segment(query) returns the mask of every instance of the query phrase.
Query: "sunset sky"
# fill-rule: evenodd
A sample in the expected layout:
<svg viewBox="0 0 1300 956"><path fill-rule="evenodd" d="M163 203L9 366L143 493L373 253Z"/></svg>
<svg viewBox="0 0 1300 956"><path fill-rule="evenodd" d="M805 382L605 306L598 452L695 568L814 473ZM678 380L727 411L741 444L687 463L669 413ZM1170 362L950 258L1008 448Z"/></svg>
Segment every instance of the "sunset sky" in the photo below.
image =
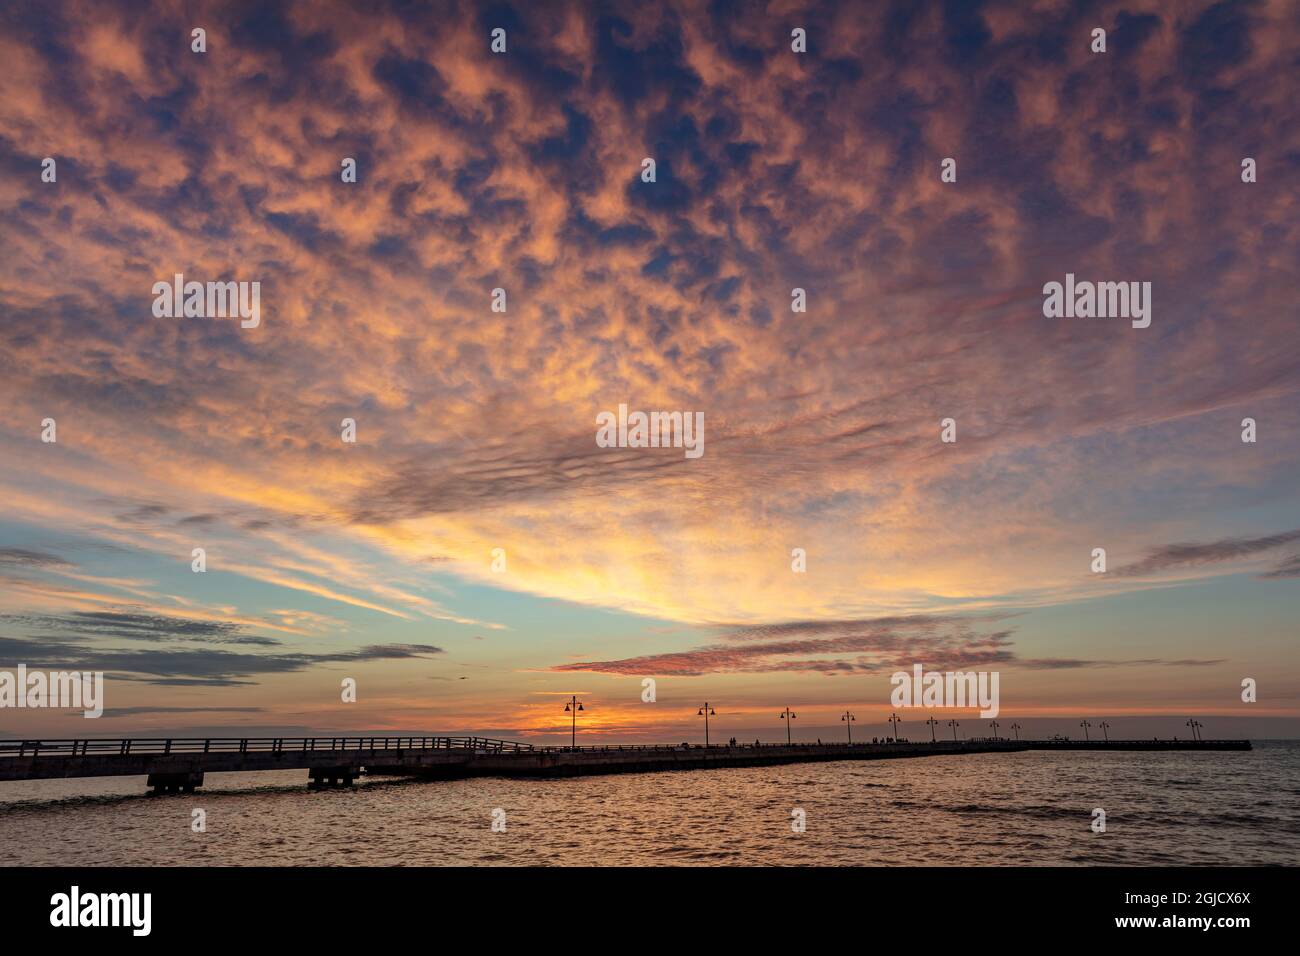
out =
<svg viewBox="0 0 1300 956"><path fill-rule="evenodd" d="M15 3L0 12L0 666L106 671L108 711L99 722L50 711L0 711L0 735L426 730L548 740L569 732L562 701L577 693L586 706L579 729L603 740L696 740L700 702L714 702L713 736L785 737L777 714L789 704L806 734L838 733L844 709L881 734L895 669L996 669L1007 718L1160 717L1169 735L1196 714L1214 731L1300 737L1300 104L1283 77L1300 71L1298 3L411 3L373 4ZM704 412L704 453L596 446L596 415L629 409ZM152 285L185 279L261 282L261 325L225 318L155 318ZM1152 320L1044 317L1043 285L1077 279L1152 283ZM1240 701L1242 678L1259 681L1259 702ZM358 680L358 702L340 701L343 678ZM343 158L356 158L357 183L340 181ZM1093 28L1107 29L1107 52L1090 51ZM806 549L807 573L791 571L791 549ZM791 51L792 29L807 30L807 53ZM357 443L340 440L342 419L356 419ZM1092 573L1093 548L1106 548L1107 572ZM806 289L807 312L791 312L793 288ZM506 289L507 312L491 311L492 289ZM193 28L206 29L207 52L191 51Z"/></svg>

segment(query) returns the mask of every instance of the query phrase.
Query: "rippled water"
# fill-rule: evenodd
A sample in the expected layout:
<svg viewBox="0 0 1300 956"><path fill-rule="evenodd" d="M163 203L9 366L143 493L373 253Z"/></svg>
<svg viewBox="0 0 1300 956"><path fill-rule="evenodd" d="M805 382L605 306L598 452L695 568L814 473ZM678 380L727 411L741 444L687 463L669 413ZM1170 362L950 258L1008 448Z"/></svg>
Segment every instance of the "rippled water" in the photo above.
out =
<svg viewBox="0 0 1300 956"><path fill-rule="evenodd" d="M1262 742L1250 753L1028 753L955 756L544 780L478 779L430 783L370 778L350 791L308 792L305 772L208 775L205 788L189 796L146 798L143 777L0 783L0 864L118 865L384 865L857 864L986 865L1017 864L1300 864L1300 742ZM1107 833L1090 832L1093 807L1105 809ZM192 809L206 810L207 832L191 832ZM794 808L806 812L806 832L791 831ZM490 829L495 808L505 810L506 832Z"/></svg>

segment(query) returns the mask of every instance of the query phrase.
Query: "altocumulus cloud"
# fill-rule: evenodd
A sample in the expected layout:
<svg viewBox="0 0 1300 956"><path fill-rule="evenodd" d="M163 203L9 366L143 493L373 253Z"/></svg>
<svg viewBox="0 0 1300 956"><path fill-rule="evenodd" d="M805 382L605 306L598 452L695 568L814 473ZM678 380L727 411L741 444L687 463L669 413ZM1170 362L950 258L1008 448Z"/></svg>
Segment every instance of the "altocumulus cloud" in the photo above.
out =
<svg viewBox="0 0 1300 956"><path fill-rule="evenodd" d="M51 645L44 641L0 637L0 659L22 661L32 667L112 672L115 679L134 680L161 686L227 686L256 683L253 677L296 672L318 665L427 658L444 653L443 648L422 644L367 645L354 650L329 653L307 653L255 654L212 649L193 650L135 649L99 649L71 643Z"/></svg>

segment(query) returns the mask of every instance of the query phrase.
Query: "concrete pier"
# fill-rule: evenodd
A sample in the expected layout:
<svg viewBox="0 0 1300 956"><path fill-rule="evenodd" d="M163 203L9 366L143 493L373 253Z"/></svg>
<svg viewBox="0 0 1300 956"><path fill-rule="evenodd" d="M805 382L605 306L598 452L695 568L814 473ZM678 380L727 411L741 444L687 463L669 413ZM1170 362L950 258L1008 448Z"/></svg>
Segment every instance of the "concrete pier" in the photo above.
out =
<svg viewBox="0 0 1300 956"><path fill-rule="evenodd" d="M157 792L172 792L179 781L180 788L202 785L203 773L352 768L352 779L362 767L380 762L397 774L464 764L476 753L498 753L517 748L531 750L531 745L480 738L350 736L309 738L104 739L0 741L0 782L17 780L106 776L147 776Z"/></svg>
<svg viewBox="0 0 1300 956"><path fill-rule="evenodd" d="M148 774L146 784L150 789L149 795L153 796L165 794L180 793L191 793L203 784L204 776L203 772L188 771L184 772L172 772L152 773Z"/></svg>
<svg viewBox="0 0 1300 956"><path fill-rule="evenodd" d="M519 754L485 755L476 758L466 769L471 776L561 777L602 774L783 765L793 763L911 758L1019 751L1028 749L1027 745L1006 741L973 743L941 741L933 744L819 744L714 746L708 747L636 746L569 749L545 749Z"/></svg>
<svg viewBox="0 0 1300 956"><path fill-rule="evenodd" d="M1247 740L1169 741L1104 741L984 739L928 742L709 746L635 745L567 748L545 747L489 738L348 736L311 738L148 739L0 741L0 781L99 776L145 776L153 794L192 792L203 783L205 773L308 769L311 789L349 788L360 775L408 776L431 780L484 776L546 777L763 766L810 762L915 758L1025 752L1030 750L1191 751L1250 751Z"/></svg>
<svg viewBox="0 0 1300 956"><path fill-rule="evenodd" d="M355 779L361 774L361 768L356 766L309 768L309 790L351 788Z"/></svg>

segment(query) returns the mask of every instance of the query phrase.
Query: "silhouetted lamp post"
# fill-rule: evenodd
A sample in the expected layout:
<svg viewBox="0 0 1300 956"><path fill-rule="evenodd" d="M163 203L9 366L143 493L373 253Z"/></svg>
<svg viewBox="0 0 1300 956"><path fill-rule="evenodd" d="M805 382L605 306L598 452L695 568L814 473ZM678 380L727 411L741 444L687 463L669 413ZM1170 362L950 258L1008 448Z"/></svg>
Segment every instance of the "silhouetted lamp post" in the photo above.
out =
<svg viewBox="0 0 1300 956"><path fill-rule="evenodd" d="M846 730L848 733L848 742L850 746L852 742L851 737L851 724L855 719L854 715L847 711L842 715L841 720L846 723Z"/></svg>
<svg viewBox="0 0 1300 956"><path fill-rule="evenodd" d="M1109 726L1108 722L1102 721L1099 726L1103 729L1104 738L1106 743L1108 744L1108 730Z"/></svg>
<svg viewBox="0 0 1300 956"><path fill-rule="evenodd" d="M997 730L999 726L998 722L995 720L990 721L990 725L993 731L993 739L996 740L998 739L997 734Z"/></svg>
<svg viewBox="0 0 1300 956"><path fill-rule="evenodd" d="M890 721L893 725L894 734L893 738L896 743L899 738L898 733L898 724L900 720L896 713L891 715Z"/></svg>
<svg viewBox="0 0 1300 956"><path fill-rule="evenodd" d="M780 716L780 717L785 719L787 726L787 741L788 745L792 744L790 724L790 721L797 716L790 711L788 706Z"/></svg>
<svg viewBox="0 0 1300 956"><path fill-rule="evenodd" d="M703 716L705 720L706 748L709 746L709 729L708 720L709 716L716 716L716 712L710 708L710 704L706 701L696 715Z"/></svg>
<svg viewBox="0 0 1300 956"><path fill-rule="evenodd" d="M571 743L571 749L576 749L576 714L584 709L582 704L576 700L576 695L574 695L569 703L566 703L565 712L570 712L572 716Z"/></svg>
<svg viewBox="0 0 1300 956"><path fill-rule="evenodd" d="M940 723L931 715L930 718L925 722L931 727L932 737L932 743L937 742L935 732L935 727Z"/></svg>
<svg viewBox="0 0 1300 956"><path fill-rule="evenodd" d="M1011 728L1015 734L1015 738L1018 742L1018 732L1021 727L1018 723L1012 723Z"/></svg>
<svg viewBox="0 0 1300 956"><path fill-rule="evenodd" d="M1088 733L1088 729L1091 725L1090 722L1085 719L1080 722L1080 726L1085 730L1085 740L1088 741L1090 740Z"/></svg>
<svg viewBox="0 0 1300 956"><path fill-rule="evenodd" d="M1200 722L1194 719L1189 719L1187 725L1192 729L1193 735L1195 740L1202 740L1197 729L1203 726Z"/></svg>
<svg viewBox="0 0 1300 956"><path fill-rule="evenodd" d="M948 723L953 730L953 738L955 743L957 740L957 728L959 727L959 723L955 719L951 719Z"/></svg>

